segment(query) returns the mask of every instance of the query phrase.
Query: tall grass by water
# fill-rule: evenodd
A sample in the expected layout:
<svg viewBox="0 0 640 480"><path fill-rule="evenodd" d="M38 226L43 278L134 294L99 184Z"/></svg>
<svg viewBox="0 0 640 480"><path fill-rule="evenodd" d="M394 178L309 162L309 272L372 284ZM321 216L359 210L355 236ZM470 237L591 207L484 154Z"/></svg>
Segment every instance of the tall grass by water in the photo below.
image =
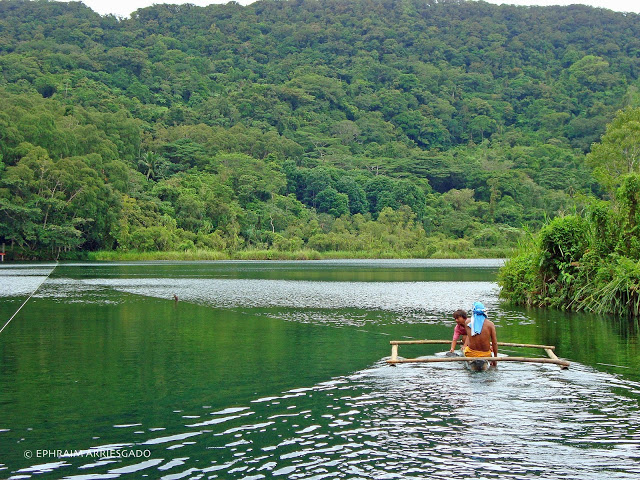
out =
<svg viewBox="0 0 640 480"><path fill-rule="evenodd" d="M476 248L465 250L451 249L444 246L440 248L424 250L393 250L395 249L352 251L329 251L321 252L316 250L306 249L291 251L282 251L271 249L250 249L235 251L219 251L200 249L177 251L105 251L90 252L86 255L89 261L184 261L243 260L313 260L336 259L425 259L429 258L440 259L505 258L511 254L512 249L499 247L487 248Z"/></svg>

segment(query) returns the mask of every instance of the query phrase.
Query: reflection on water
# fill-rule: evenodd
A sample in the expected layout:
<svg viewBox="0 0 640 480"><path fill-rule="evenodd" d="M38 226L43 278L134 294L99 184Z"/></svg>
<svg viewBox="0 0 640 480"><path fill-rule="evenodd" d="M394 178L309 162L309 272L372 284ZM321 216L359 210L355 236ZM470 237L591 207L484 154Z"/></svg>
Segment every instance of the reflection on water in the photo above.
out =
<svg viewBox="0 0 640 480"><path fill-rule="evenodd" d="M172 300L174 294L181 300L219 308L287 308L305 312L309 309L327 309L338 310L352 308L406 314L399 320L405 322L424 322L449 316L452 298L460 305L470 305L477 298L488 298L487 308L491 308L498 292L496 285L489 282L344 282L272 280L201 279L128 278L124 279L96 279L86 280L54 279L38 294L45 297L70 299L80 296L79 301L85 301L87 295L106 288L133 294ZM306 322L306 315L299 319Z"/></svg>
<svg viewBox="0 0 640 480"><path fill-rule="evenodd" d="M37 289L52 271L55 267L55 263L51 265L42 265L38 267L19 266L15 266L0 268L0 298L5 297L27 296Z"/></svg>
<svg viewBox="0 0 640 480"><path fill-rule="evenodd" d="M67 264L66 275L75 278L107 278L111 277L126 278L219 278L279 280L348 281L366 282L373 281L451 281L452 270L456 272L456 281L483 281L503 264L503 260L495 259L465 260L419 260L371 260L277 261L238 261L180 262L180 269L176 268L176 262L104 263L82 264Z"/></svg>
<svg viewBox="0 0 640 480"><path fill-rule="evenodd" d="M251 271L231 274L228 262L209 271L198 265L129 265L120 277L115 266L60 266L0 338L0 446L0 478L208 478L231 479L294 478L357 478L634 479L640 476L640 426L637 335L619 336L605 318L503 308L496 298L497 290L487 266L457 264L419 281L415 273L430 266L400 268L398 263L383 262L359 282L358 262L330 264L322 275L285 262L238 265ZM573 361L569 371L550 365L508 363L485 373L472 373L457 364L386 365L390 338L449 338L453 327L450 312L480 297L489 306L501 340L558 344L558 354ZM435 354L437 346L402 346L401 355ZM7 298L0 311L5 316L15 299ZM43 456L48 449L67 449L67 453ZM284 278L273 278L272 265L281 270ZM376 262L362 262L363 270L373 270ZM10 277L19 284L24 274Z"/></svg>
<svg viewBox="0 0 640 480"><path fill-rule="evenodd" d="M124 452L134 448L148 451L149 458L125 466L117 456L88 462L75 458L24 469L18 473L37 473L47 469L69 478L111 478L144 472L153 478L182 478L205 474L207 478L359 478L570 478L574 479L637 478L640 473L640 416L634 399L613 392L612 387L620 381L579 365L569 374L554 367L526 365L476 375L456 365L391 367L380 363L355 374L253 400L248 405L211 411L207 406L191 412L173 412L184 421L180 432L159 431L140 424L117 426L129 442L115 446Z"/></svg>

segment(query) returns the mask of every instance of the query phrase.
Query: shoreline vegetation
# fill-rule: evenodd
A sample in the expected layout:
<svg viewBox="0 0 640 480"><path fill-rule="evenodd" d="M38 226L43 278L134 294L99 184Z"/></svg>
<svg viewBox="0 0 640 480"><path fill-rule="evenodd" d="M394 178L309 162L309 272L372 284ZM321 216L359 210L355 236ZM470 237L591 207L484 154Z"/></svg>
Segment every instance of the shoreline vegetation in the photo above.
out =
<svg viewBox="0 0 640 480"><path fill-rule="evenodd" d="M312 260L355 259L469 259L486 258L506 258L513 249L495 248L487 248L464 252L457 252L449 250L437 250L432 253L425 251L400 251L390 250L368 251L338 251L322 252L306 249L287 252L272 250L261 250L257 249L232 252L224 252L198 249L186 251L162 251L152 252L130 251L126 252L118 251L105 251L89 252L86 260L95 261L157 261L161 260L176 261L253 260Z"/></svg>
<svg viewBox="0 0 640 480"><path fill-rule="evenodd" d="M624 318L640 318L640 176L638 162L640 158L640 108L620 110L598 144L594 144L586 159L608 199L584 198L582 207L573 214L554 218L535 235L530 235L522 241L518 252L506 262L499 274L502 298L515 304L539 307L554 307L567 310L587 311L599 314L611 314Z"/></svg>

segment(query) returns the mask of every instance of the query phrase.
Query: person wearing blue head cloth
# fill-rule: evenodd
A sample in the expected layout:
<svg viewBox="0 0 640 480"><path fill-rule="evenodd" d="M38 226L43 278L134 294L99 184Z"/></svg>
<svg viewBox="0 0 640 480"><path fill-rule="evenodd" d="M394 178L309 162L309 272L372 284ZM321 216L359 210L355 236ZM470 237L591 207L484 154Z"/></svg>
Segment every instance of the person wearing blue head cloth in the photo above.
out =
<svg viewBox="0 0 640 480"><path fill-rule="evenodd" d="M463 351L465 356L470 357L490 357L492 353L494 357L498 357L498 350L496 330L493 322L488 320L485 307L480 301L473 304L471 319L466 323L467 337L466 345ZM492 362L492 366L495 366L497 362Z"/></svg>
<svg viewBox="0 0 640 480"><path fill-rule="evenodd" d="M480 302L474 302L472 310L472 315L470 323L471 333L472 337L473 336L480 334L482 330L484 322L487 318L485 306Z"/></svg>

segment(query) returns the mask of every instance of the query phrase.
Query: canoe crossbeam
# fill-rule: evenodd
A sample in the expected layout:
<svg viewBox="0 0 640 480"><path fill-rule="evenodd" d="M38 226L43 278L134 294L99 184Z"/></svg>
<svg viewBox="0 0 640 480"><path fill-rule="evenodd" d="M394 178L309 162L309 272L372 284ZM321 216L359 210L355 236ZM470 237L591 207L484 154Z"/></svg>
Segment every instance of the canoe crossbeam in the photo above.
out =
<svg viewBox="0 0 640 480"><path fill-rule="evenodd" d="M564 369L568 368L570 364L568 361L559 359L554 352L555 346L502 342L497 342L498 346L522 347L543 349L549 358L525 357L514 357L510 356L498 357L447 357L425 358L411 358L413 359L398 358L398 349L399 345L417 344L450 344L452 341L444 340L405 340L399 341L391 340L391 356L386 362L393 365L401 363L428 363L451 362L471 362L477 360L483 360L499 362L508 361L528 363L538 363L555 364Z"/></svg>

